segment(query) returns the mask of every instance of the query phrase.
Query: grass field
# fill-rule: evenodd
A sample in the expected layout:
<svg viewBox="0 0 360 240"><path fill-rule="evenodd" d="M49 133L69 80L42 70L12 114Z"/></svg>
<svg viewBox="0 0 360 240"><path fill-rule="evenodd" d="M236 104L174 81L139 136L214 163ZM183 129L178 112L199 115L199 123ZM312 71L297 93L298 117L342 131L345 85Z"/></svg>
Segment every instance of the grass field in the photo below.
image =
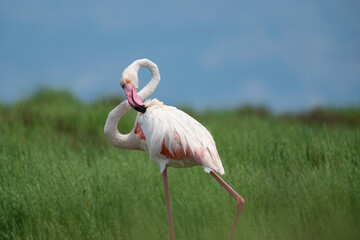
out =
<svg viewBox="0 0 360 240"><path fill-rule="evenodd" d="M162 180L157 163L149 162L147 153L114 148L103 134L103 127L108 113L120 101L116 99L100 100L92 104L83 104L66 92L41 91L27 100L10 105L0 105L0 239L168 239L168 230ZM262 118L257 114L245 114L241 110L208 112L194 115L214 136L226 173L223 178L246 199L244 211L239 221L235 239L285 239L360 239L360 124L359 119L351 124L339 124L305 123L292 118L281 118L266 114ZM199 167L185 169L168 169L171 204L177 239L227 239L235 211L235 201L213 178ZM132 110L118 125L121 132L131 131L136 113Z"/></svg>

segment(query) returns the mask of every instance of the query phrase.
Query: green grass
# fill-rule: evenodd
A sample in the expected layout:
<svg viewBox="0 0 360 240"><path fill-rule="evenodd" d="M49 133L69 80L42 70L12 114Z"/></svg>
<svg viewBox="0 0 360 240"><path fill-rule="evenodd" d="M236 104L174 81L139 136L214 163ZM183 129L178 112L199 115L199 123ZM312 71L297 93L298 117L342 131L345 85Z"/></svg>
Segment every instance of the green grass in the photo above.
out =
<svg viewBox="0 0 360 240"><path fill-rule="evenodd" d="M121 100L117 99L105 99L92 104L85 105L66 92L55 92L42 90L31 98L12 105L0 105L0 239L167 239L168 233L163 187L158 165L149 161L146 153L114 148L103 134L103 127L108 113ZM194 116L211 131L216 142L226 173L223 178L246 199L244 211L239 221L235 239L360 239L360 124L342 125L308 124L267 115L262 118L255 114L244 114L238 111L218 111L199 114ZM170 193L176 235L177 239L227 239L235 211L235 201L213 178L199 167L185 169L168 169ZM131 131L136 113L132 111L120 122L119 127L122 132Z"/></svg>

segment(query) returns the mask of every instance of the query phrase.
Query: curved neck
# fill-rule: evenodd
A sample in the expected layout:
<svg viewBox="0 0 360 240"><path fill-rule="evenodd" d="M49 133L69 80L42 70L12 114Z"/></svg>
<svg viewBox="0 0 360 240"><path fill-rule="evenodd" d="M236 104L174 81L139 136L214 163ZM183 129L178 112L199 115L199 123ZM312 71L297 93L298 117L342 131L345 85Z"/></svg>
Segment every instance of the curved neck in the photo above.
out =
<svg viewBox="0 0 360 240"><path fill-rule="evenodd" d="M104 129L104 132L107 136L112 144L116 147L121 148L141 150L140 143L140 137L134 134L134 129L128 134L123 134L119 132L117 127L120 120L123 115L128 112L131 108L127 100L121 102L121 103L109 113ZM139 68L145 67L149 69L151 73L151 79L149 83L138 93L139 97L143 100L152 94L155 90L160 80L160 74L158 68L156 64L147 59L141 59L133 62L128 68L131 68L136 71L137 75Z"/></svg>
<svg viewBox="0 0 360 240"><path fill-rule="evenodd" d="M146 99L149 96L154 92L157 86L160 81L160 74L157 65L151 61L147 59L140 59L135 61L127 68L132 68L136 73L137 74L140 68L145 67L150 70L151 74L151 79L149 82L138 94L141 99L142 100Z"/></svg>
<svg viewBox="0 0 360 240"><path fill-rule="evenodd" d="M112 144L116 147L120 148L133 149L140 150L140 138L135 135L132 130L129 134L121 134L118 130L117 126L119 121L124 114L128 112L131 108L127 100L126 100L122 102L115 108L110 112L106 121L104 129L104 132Z"/></svg>

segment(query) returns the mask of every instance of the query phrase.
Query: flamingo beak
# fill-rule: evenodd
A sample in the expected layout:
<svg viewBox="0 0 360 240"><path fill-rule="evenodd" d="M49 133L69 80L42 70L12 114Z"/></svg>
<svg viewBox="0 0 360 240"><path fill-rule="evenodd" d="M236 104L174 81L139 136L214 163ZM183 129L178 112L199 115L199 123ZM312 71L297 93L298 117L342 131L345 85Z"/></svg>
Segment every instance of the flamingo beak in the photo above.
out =
<svg viewBox="0 0 360 240"><path fill-rule="evenodd" d="M130 106L139 112L144 113L146 112L146 108L137 93L135 87L134 87L129 83L130 84L126 84L126 85L124 88L125 93Z"/></svg>

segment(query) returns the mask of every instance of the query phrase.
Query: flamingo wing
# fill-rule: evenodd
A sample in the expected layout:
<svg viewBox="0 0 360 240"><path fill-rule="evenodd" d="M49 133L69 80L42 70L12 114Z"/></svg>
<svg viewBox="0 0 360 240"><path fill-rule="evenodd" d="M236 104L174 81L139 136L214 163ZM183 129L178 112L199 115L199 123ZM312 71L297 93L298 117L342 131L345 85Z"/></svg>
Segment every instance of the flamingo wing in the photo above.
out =
<svg viewBox="0 0 360 240"><path fill-rule="evenodd" d="M215 143L211 135L207 129L192 117L180 110L174 107L163 105L159 100L152 100L145 102L147 109L146 114L140 114L136 121L141 127L145 137L150 158L159 159L169 159L177 161L193 161L193 165L198 164L203 166L205 171L208 172L214 170L224 175L224 169L217 151Z"/></svg>

